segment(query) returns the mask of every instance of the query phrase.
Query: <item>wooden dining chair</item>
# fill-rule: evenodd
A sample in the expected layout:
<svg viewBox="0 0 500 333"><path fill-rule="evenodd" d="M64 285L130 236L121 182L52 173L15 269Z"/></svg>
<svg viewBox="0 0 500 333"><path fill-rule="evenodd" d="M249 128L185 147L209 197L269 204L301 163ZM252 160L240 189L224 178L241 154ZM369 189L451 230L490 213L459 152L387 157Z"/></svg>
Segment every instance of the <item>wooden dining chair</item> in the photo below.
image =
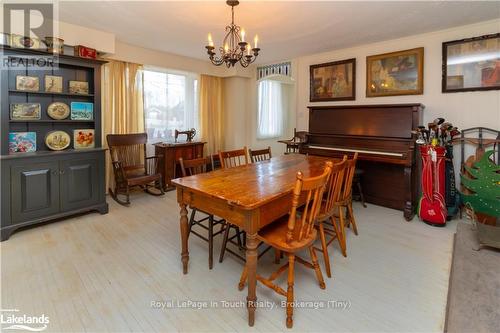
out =
<svg viewBox="0 0 500 333"><path fill-rule="evenodd" d="M329 278L331 277L331 272L328 247L340 234L337 223L332 220L341 208L337 203L341 201L341 192L345 179L345 175L347 167L347 156L344 156L342 161L333 165L331 173L326 187L325 192L317 219L316 226L318 230L321 243L321 248L314 248L322 252L324 260L326 273ZM333 230L327 226L326 229L329 235L331 235L330 239L327 241L325 229L325 224L330 221L332 221Z"/></svg>
<svg viewBox="0 0 500 333"><path fill-rule="evenodd" d="M232 254L238 258L244 261L244 257L237 253L226 247L228 242L232 244L237 246L240 251L244 250L245 243L246 237L244 232L243 232L236 226L227 221L226 221L224 229L224 233L222 245L220 254L219 258L219 262L222 262L226 251L230 252ZM219 157L220 163L222 168L230 168L249 164L247 150L246 146L241 149L226 151L219 151ZM235 229L235 235L228 237L231 229Z"/></svg>
<svg viewBox="0 0 500 333"><path fill-rule="evenodd" d="M158 169L160 156L153 156L147 157L146 153L147 133L135 133L133 134L110 134L106 136L110 154L114 176L115 184L114 191L110 187L108 190L112 198L120 204L126 206L130 204L130 190L132 187L139 186L146 192L153 195L163 195L164 193L162 186L161 175ZM125 201L120 199L119 195L125 195ZM157 189L152 192L151 187Z"/></svg>
<svg viewBox="0 0 500 333"><path fill-rule="evenodd" d="M247 147L244 147L241 149L226 151L219 151L219 155L220 161L222 168L229 168L249 164L247 151Z"/></svg>
<svg viewBox="0 0 500 333"><path fill-rule="evenodd" d="M223 219L217 219L212 215L195 208L192 208L188 224L188 235L193 234L209 243L209 269L213 269L213 243L214 237L222 233L224 229L221 227L219 231L214 232L215 227L218 225L223 225L226 221ZM199 158L188 160L184 160L183 158L179 158L179 162L181 170L182 176L183 177L195 175L207 172L209 167L213 169L213 160L209 157L205 158ZM207 236L200 234L197 230L193 230L193 226L198 226L208 232ZM203 217L196 219L197 213L201 213Z"/></svg>
<svg viewBox="0 0 500 333"><path fill-rule="evenodd" d="M268 160L272 158L271 149L271 147L267 147L269 148L257 150L253 150L249 149L249 153L251 160L252 163L260 162L261 161Z"/></svg>
<svg viewBox="0 0 500 333"><path fill-rule="evenodd" d="M293 326L294 278L295 261L315 271L320 288L325 290L325 284L313 245L317 237L317 232L314 226L321 204L325 187L332 169L332 162L327 162L323 173L317 177L305 178L301 172L297 173L292 199L290 214L279 219L260 230L256 237L261 241L284 253L288 258L288 263L282 266L267 279L257 274L257 281L268 287L283 296L287 297L286 316L287 314L286 325L289 329ZM273 282L288 269L288 287L286 291ZM243 289L249 272L245 264L238 286L239 290ZM307 261L295 254L302 250L308 250L312 262ZM304 205L299 215L298 207Z"/></svg>
<svg viewBox="0 0 500 333"><path fill-rule="evenodd" d="M329 218L332 224L333 229L324 226L324 233L332 237L326 241L327 246L335 239L337 239L342 253L344 257L347 257L345 228L352 225L354 233L358 235L357 225L354 216L352 205L352 184L354 176L358 154L359 153L355 153L352 159L347 159L343 179L340 186L340 192L337 199L333 204L333 213ZM327 258L325 256L325 266L327 262Z"/></svg>

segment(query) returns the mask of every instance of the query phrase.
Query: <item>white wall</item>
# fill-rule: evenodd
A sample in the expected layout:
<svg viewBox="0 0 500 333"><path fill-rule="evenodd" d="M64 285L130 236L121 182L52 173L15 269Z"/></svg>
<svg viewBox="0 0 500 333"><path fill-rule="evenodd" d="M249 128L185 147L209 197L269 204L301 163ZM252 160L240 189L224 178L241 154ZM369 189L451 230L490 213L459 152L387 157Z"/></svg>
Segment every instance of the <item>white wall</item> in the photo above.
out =
<svg viewBox="0 0 500 333"><path fill-rule="evenodd" d="M444 118L460 128L468 128L478 126L490 127L496 129L500 128L500 90L453 93L441 93L442 42L473 37L500 32L500 20L496 20L440 31L418 35L361 46L296 58L298 70L295 76L297 83L297 99L296 120L298 129L308 130L308 111L307 106L316 105L375 104L402 103L421 103L425 105L424 116L424 124L439 116ZM365 93L366 77L366 56L414 48L424 46L424 95L384 97L375 97L367 98ZM309 98L309 65L352 58L356 57L356 101L310 103Z"/></svg>

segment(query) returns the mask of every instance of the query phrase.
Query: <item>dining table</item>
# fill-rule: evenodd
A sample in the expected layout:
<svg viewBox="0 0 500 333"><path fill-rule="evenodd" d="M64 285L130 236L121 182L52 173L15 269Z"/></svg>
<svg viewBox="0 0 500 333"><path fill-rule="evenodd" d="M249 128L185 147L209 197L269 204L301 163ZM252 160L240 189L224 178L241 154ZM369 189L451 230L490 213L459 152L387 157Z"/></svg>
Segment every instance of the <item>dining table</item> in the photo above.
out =
<svg viewBox="0 0 500 333"><path fill-rule="evenodd" d="M184 274L188 273L189 254L188 245L188 207L196 209L222 218L246 232L246 264L248 268L248 293L247 297L248 321L250 326L254 326L256 305L257 248L258 244L257 234L260 229L288 213L291 207L292 191L299 171L306 177L318 176L322 173L329 158L317 156L298 154L288 154L263 161L232 168L220 169L214 171L171 180L177 191L177 199L180 209L181 258ZM237 289L240 271L235 276L235 291Z"/></svg>

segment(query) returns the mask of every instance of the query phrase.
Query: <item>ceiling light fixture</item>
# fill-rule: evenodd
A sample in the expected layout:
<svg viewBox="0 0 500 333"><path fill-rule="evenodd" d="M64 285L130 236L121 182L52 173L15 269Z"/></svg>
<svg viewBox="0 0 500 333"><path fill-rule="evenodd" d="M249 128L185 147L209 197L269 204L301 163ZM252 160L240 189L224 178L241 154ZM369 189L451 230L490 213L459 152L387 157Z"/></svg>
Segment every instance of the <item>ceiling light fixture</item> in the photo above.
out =
<svg viewBox="0 0 500 333"><path fill-rule="evenodd" d="M260 50L257 46L259 36L255 35L254 42L254 46L252 49L250 43L245 41L245 30L234 24L234 7L239 4L239 0L227 0L225 4L231 6L232 21L225 29L227 33L223 41L223 46L219 47L220 57L216 57L215 47L210 32L208 35L208 44L206 47L209 58L214 65L219 66L225 63L228 68L232 67L239 62L242 67L247 67L256 60Z"/></svg>

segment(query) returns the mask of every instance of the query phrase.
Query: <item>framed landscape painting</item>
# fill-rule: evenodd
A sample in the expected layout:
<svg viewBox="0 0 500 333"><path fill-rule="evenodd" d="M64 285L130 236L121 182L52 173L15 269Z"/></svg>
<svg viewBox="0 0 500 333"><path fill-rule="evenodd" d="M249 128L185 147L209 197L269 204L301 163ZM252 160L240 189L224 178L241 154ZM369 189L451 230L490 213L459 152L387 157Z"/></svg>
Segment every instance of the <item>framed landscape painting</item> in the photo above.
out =
<svg viewBox="0 0 500 333"><path fill-rule="evenodd" d="M355 59L349 59L340 61L314 65L310 65L310 102L329 101L355 100Z"/></svg>
<svg viewBox="0 0 500 333"><path fill-rule="evenodd" d="M448 42L443 43L443 56L442 93L467 91L500 89L500 33L495 34Z"/></svg>
<svg viewBox="0 0 500 333"><path fill-rule="evenodd" d="M423 94L423 75L424 47L372 56L367 56L367 79L366 96L370 97Z"/></svg>

